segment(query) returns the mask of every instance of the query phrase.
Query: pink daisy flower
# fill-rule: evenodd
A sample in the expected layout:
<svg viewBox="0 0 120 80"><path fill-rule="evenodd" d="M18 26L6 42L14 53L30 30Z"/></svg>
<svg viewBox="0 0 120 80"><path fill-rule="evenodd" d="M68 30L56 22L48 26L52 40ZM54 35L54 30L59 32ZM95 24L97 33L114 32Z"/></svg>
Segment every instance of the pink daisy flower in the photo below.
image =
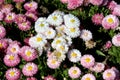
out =
<svg viewBox="0 0 120 80"><path fill-rule="evenodd" d="M63 3L68 3L68 0L59 0Z"/></svg>
<svg viewBox="0 0 120 80"><path fill-rule="evenodd" d="M3 4L2 7L1 12L6 13L4 14L12 13L10 12L14 9L13 8L12 4Z"/></svg>
<svg viewBox="0 0 120 80"><path fill-rule="evenodd" d="M116 75L115 71L111 69L108 69L104 71L103 74L103 79L108 80L115 80L116 76Z"/></svg>
<svg viewBox="0 0 120 80"><path fill-rule="evenodd" d="M120 74L119 70L114 67L110 68L115 71L116 75L116 76L115 80L119 80L120 79L120 75L118 74Z"/></svg>
<svg viewBox="0 0 120 80"><path fill-rule="evenodd" d="M22 14L18 14L17 16L16 14L15 23L18 23L16 24L21 23L22 23L26 21L26 16Z"/></svg>
<svg viewBox="0 0 120 80"><path fill-rule="evenodd" d="M20 59L18 55L11 54L7 54L6 56L5 54L4 61L5 65L10 66L8 67L13 67L19 64L20 63Z"/></svg>
<svg viewBox="0 0 120 80"><path fill-rule="evenodd" d="M11 68L7 70L5 74L6 79L9 80L18 80L19 79L21 74L19 69L15 68Z"/></svg>
<svg viewBox="0 0 120 80"><path fill-rule="evenodd" d="M8 13L5 18L5 22L7 23L11 23L14 22L16 15L15 13Z"/></svg>
<svg viewBox="0 0 120 80"><path fill-rule="evenodd" d="M83 0L68 0L68 3L67 8L70 9L75 9L83 4Z"/></svg>
<svg viewBox="0 0 120 80"><path fill-rule="evenodd" d="M18 28L23 31L25 31L30 30L31 26L31 23L28 21L21 23L18 24Z"/></svg>
<svg viewBox="0 0 120 80"><path fill-rule="evenodd" d="M47 60L47 64L49 68L54 69L59 68L59 67L61 63L61 62L54 58L48 58Z"/></svg>
<svg viewBox="0 0 120 80"><path fill-rule="evenodd" d="M22 70L22 73L26 76L32 76L36 74L38 70L38 66L34 63L30 62L31 63L27 63L26 66L25 64Z"/></svg>
<svg viewBox="0 0 120 80"><path fill-rule="evenodd" d="M6 29L2 26L0 24L0 39L5 37L6 35Z"/></svg>
<svg viewBox="0 0 120 80"><path fill-rule="evenodd" d="M82 66L86 68L90 68L90 67L94 66L95 62L95 60L93 56L88 54L87 54L83 56L82 56L80 61Z"/></svg>
<svg viewBox="0 0 120 80"><path fill-rule="evenodd" d="M49 75L45 77L44 76L44 80L56 80L53 76Z"/></svg>
<svg viewBox="0 0 120 80"><path fill-rule="evenodd" d="M94 14L92 17L92 22L97 25L101 25L102 23L103 18L104 18L103 14L96 13L98 14Z"/></svg>
<svg viewBox="0 0 120 80"><path fill-rule="evenodd" d="M32 12L36 11L37 7L38 9L38 4L34 1L30 2L28 2L24 4L24 8L28 11Z"/></svg>
<svg viewBox="0 0 120 80"><path fill-rule="evenodd" d="M118 35L114 35L112 39L112 43L116 46L120 46L120 34L116 34Z"/></svg>
<svg viewBox="0 0 120 80"><path fill-rule="evenodd" d="M30 19L34 21L35 21L39 18L36 16L37 15L32 12L26 12L25 15Z"/></svg>
<svg viewBox="0 0 120 80"><path fill-rule="evenodd" d="M119 19L114 15L110 15L112 14L108 15L107 16L103 18L102 23L102 27L103 25L104 29L116 29L114 28L118 27L119 23Z"/></svg>
<svg viewBox="0 0 120 80"><path fill-rule="evenodd" d="M120 16L120 5L117 5L113 10L112 14L118 16Z"/></svg>
<svg viewBox="0 0 120 80"><path fill-rule="evenodd" d="M0 11L0 21L2 21L4 17L4 13Z"/></svg>
<svg viewBox="0 0 120 80"><path fill-rule="evenodd" d="M17 3L24 2L26 0L12 0Z"/></svg>
<svg viewBox="0 0 120 80"><path fill-rule="evenodd" d="M91 4L99 6L100 5L103 3L103 0L90 0L90 2Z"/></svg>
<svg viewBox="0 0 120 80"><path fill-rule="evenodd" d="M0 39L0 50L5 50L8 46L8 42L5 40L4 39Z"/></svg>
<svg viewBox="0 0 120 80"><path fill-rule="evenodd" d="M85 74L81 79L82 80L96 80L95 76L93 74L87 73L89 74Z"/></svg>
<svg viewBox="0 0 120 80"><path fill-rule="evenodd" d="M75 67L71 67L68 71L69 76L74 79L77 78L79 78L81 74L81 70L77 67L73 66Z"/></svg>
<svg viewBox="0 0 120 80"><path fill-rule="evenodd" d="M108 10L109 8L112 12L114 9L117 5L117 4L114 0L112 1L108 4Z"/></svg>
<svg viewBox="0 0 120 80"><path fill-rule="evenodd" d="M25 80L38 80L34 77L29 77Z"/></svg>
<svg viewBox="0 0 120 80"><path fill-rule="evenodd" d="M32 61L37 58L37 54L36 50L28 46L24 46L20 49L19 53L22 58L26 61Z"/></svg>
<svg viewBox="0 0 120 80"><path fill-rule="evenodd" d="M0 0L0 5L4 3L5 0Z"/></svg>
<svg viewBox="0 0 120 80"><path fill-rule="evenodd" d="M20 47L18 43L14 42L13 42L10 44L9 45L7 49L7 52L5 53L10 54L18 54L18 53L20 49Z"/></svg>

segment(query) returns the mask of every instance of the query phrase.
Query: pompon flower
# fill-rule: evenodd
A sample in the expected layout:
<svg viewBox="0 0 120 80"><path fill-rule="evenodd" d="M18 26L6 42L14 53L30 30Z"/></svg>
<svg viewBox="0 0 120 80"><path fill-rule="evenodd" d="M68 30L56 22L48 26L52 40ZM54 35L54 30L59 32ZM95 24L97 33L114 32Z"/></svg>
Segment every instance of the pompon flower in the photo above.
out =
<svg viewBox="0 0 120 80"><path fill-rule="evenodd" d="M110 14L111 15L107 15L107 16L103 18L102 23L103 28L104 26L104 29L116 29L114 28L118 27L119 23L119 19L114 15Z"/></svg>
<svg viewBox="0 0 120 80"><path fill-rule="evenodd" d="M80 61L81 57L81 52L80 51L76 49L73 49L69 51L68 56L68 57L70 61L75 63L79 61Z"/></svg>
<svg viewBox="0 0 120 80"><path fill-rule="evenodd" d="M34 63L30 62L28 63L23 66L22 73L26 76L32 76L36 74L38 70L38 66Z"/></svg>
<svg viewBox="0 0 120 80"><path fill-rule="evenodd" d="M56 31L52 28L48 28L45 32L45 37L48 39L53 39L56 35Z"/></svg>
<svg viewBox="0 0 120 80"><path fill-rule="evenodd" d="M4 17L4 13L0 11L0 21L2 21Z"/></svg>
<svg viewBox="0 0 120 80"><path fill-rule="evenodd" d="M47 64L49 68L54 69L60 68L59 67L61 63L61 62L54 58L48 58L47 60Z"/></svg>
<svg viewBox="0 0 120 80"><path fill-rule="evenodd" d="M71 9L75 9L82 5L83 4L83 0L68 0L68 3L67 8L71 10Z"/></svg>
<svg viewBox="0 0 120 80"><path fill-rule="evenodd" d="M57 14L53 13L55 14L50 14L47 19L47 22L51 25L55 26L59 26L63 23L63 19L61 15Z"/></svg>
<svg viewBox="0 0 120 80"><path fill-rule="evenodd" d="M68 0L59 0L63 3L68 3Z"/></svg>
<svg viewBox="0 0 120 80"><path fill-rule="evenodd" d="M27 31L30 30L31 26L31 22L29 21L25 21L27 22L20 23L18 24L18 28L23 31Z"/></svg>
<svg viewBox="0 0 120 80"><path fill-rule="evenodd" d="M8 46L8 42L4 39L0 39L0 50L5 50Z"/></svg>
<svg viewBox="0 0 120 80"><path fill-rule="evenodd" d="M94 5L100 6L103 2L103 0L90 0L90 3Z"/></svg>
<svg viewBox="0 0 120 80"><path fill-rule="evenodd" d="M92 35L91 31L87 30L86 31L85 29L81 31L80 38L84 39L82 40L84 41L88 41L92 39Z"/></svg>
<svg viewBox="0 0 120 80"><path fill-rule="evenodd" d="M0 39L4 38L6 35L6 30L1 24L0 26Z"/></svg>
<svg viewBox="0 0 120 80"><path fill-rule="evenodd" d="M77 67L74 66L72 67L68 70L69 77L70 76L72 79L79 78L81 74L81 70Z"/></svg>
<svg viewBox="0 0 120 80"><path fill-rule="evenodd" d="M105 68L105 64L98 62L96 62L94 66L89 69L98 73L103 71Z"/></svg>
<svg viewBox="0 0 120 80"><path fill-rule="evenodd" d="M38 9L38 4L34 1L30 1L32 2L28 2L24 4L24 8L28 11L32 12L36 11L37 7Z"/></svg>
<svg viewBox="0 0 120 80"><path fill-rule="evenodd" d="M103 74L103 79L106 80L115 80L116 74L114 70L112 69L108 69L104 71Z"/></svg>
<svg viewBox="0 0 120 80"><path fill-rule="evenodd" d="M14 2L19 3L26 1L24 0L13 0Z"/></svg>
<svg viewBox="0 0 120 80"><path fill-rule="evenodd" d="M25 80L37 80L37 78L33 77L29 77Z"/></svg>
<svg viewBox="0 0 120 80"><path fill-rule="evenodd" d="M118 35L114 35L112 39L112 43L116 46L120 46L120 34L116 34Z"/></svg>
<svg viewBox="0 0 120 80"><path fill-rule="evenodd" d="M75 16L71 14L67 14L65 15L64 16L64 22L66 27L79 27L80 25L80 20Z"/></svg>
<svg viewBox="0 0 120 80"><path fill-rule="evenodd" d="M9 54L18 54L18 53L20 49L20 47L18 43L14 42L13 42L8 46L7 51L6 53Z"/></svg>
<svg viewBox="0 0 120 80"><path fill-rule="evenodd" d="M25 14L30 20L35 21L38 19L37 15L32 12L28 12L30 11L26 12Z"/></svg>
<svg viewBox="0 0 120 80"><path fill-rule="evenodd" d="M84 55L82 56L80 61L82 66L86 68L90 68L90 67L94 66L95 62L95 60L93 56L89 54Z"/></svg>
<svg viewBox="0 0 120 80"><path fill-rule="evenodd" d="M26 16L22 14L17 14L15 19L15 23L19 24L20 23L26 22Z"/></svg>
<svg viewBox="0 0 120 80"><path fill-rule="evenodd" d="M11 68L7 70L5 74L6 79L9 80L18 80L19 79L21 74L19 69L15 68Z"/></svg>
<svg viewBox="0 0 120 80"><path fill-rule="evenodd" d="M49 76L44 77L44 80L57 80L51 75L47 75Z"/></svg>
<svg viewBox="0 0 120 80"><path fill-rule="evenodd" d="M113 0L110 2L109 1L108 8L108 10L109 8L112 12L114 9L117 5L117 3Z"/></svg>
<svg viewBox="0 0 120 80"><path fill-rule="evenodd" d="M44 38L46 37L41 34L37 34L36 36L30 38L29 41L29 45L32 47L36 48L40 47L44 47L47 42L46 38Z"/></svg>
<svg viewBox="0 0 120 80"><path fill-rule="evenodd" d="M12 4L3 4L2 7L1 12L6 13L4 14L12 13L10 12L14 9L13 8Z"/></svg>
<svg viewBox="0 0 120 80"><path fill-rule="evenodd" d="M37 58L37 54L36 50L28 46L24 46L20 49L19 54L25 61L32 61Z"/></svg>
<svg viewBox="0 0 120 80"><path fill-rule="evenodd" d="M112 14L118 16L120 16L120 5L117 5L113 10Z"/></svg>
<svg viewBox="0 0 120 80"><path fill-rule="evenodd" d="M11 23L14 22L16 15L15 13L8 13L5 18L5 22L7 23Z"/></svg>
<svg viewBox="0 0 120 80"><path fill-rule="evenodd" d="M5 0L0 0L0 5L4 3Z"/></svg>
<svg viewBox="0 0 120 80"><path fill-rule="evenodd" d="M89 74L84 74L86 75L82 76L81 80L96 80L95 76L93 74L87 73Z"/></svg>
<svg viewBox="0 0 120 80"><path fill-rule="evenodd" d="M20 59L18 55L12 54L7 54L6 56L5 54L4 61L5 65L9 67L13 67L19 64L20 63Z"/></svg>
<svg viewBox="0 0 120 80"><path fill-rule="evenodd" d="M103 18L104 18L103 14L101 14L97 13L93 15L92 18L92 22L97 25L101 25L102 23Z"/></svg>

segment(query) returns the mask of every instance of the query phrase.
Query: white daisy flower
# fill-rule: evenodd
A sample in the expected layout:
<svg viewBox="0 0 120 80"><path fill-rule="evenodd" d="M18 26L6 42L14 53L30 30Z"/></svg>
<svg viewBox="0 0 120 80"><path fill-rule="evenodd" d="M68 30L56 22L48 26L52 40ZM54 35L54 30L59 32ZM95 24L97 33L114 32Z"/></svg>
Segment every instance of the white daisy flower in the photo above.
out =
<svg viewBox="0 0 120 80"><path fill-rule="evenodd" d="M53 39L55 37L56 33L56 31L54 29L50 28L49 28L45 31L45 35L47 39Z"/></svg>
<svg viewBox="0 0 120 80"><path fill-rule="evenodd" d="M66 14L68 15L64 15L64 22L67 27L79 27L80 25L80 20L75 16L71 14Z"/></svg>
<svg viewBox="0 0 120 80"><path fill-rule="evenodd" d="M80 61L81 57L81 52L80 51L76 49L72 49L70 52L69 50L68 57L70 61L75 63L79 61Z"/></svg>
<svg viewBox="0 0 120 80"><path fill-rule="evenodd" d="M56 14L52 14L48 16L47 21L50 25L57 26L61 25L63 23L63 19L61 15Z"/></svg>
<svg viewBox="0 0 120 80"><path fill-rule="evenodd" d="M88 41L92 39L92 33L88 30L84 30L86 29L82 30L80 37L81 38L85 41Z"/></svg>
<svg viewBox="0 0 120 80"><path fill-rule="evenodd" d="M38 33L42 33L46 31L49 27L49 24L46 22L40 22L36 24L35 27L35 31Z"/></svg>
<svg viewBox="0 0 120 80"><path fill-rule="evenodd" d="M57 14L62 16L66 14L65 13L61 11L57 10L52 13L53 14Z"/></svg>
<svg viewBox="0 0 120 80"><path fill-rule="evenodd" d="M44 17L40 17L40 19L39 17L35 23L35 25L39 24L41 22L45 22L46 20L46 18Z"/></svg>
<svg viewBox="0 0 120 80"><path fill-rule="evenodd" d="M67 44L58 44L55 49L60 52L65 53L67 53L69 48Z"/></svg>
<svg viewBox="0 0 120 80"><path fill-rule="evenodd" d="M80 36L80 31L78 27L68 27L70 28L66 27L64 31L68 36L72 38L76 38L76 37Z"/></svg>

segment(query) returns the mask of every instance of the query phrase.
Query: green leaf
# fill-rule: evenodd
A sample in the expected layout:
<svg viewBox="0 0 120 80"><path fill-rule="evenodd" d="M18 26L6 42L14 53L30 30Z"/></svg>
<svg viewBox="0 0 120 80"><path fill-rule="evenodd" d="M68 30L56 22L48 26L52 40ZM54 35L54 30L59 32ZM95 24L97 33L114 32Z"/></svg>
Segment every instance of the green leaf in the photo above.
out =
<svg viewBox="0 0 120 80"><path fill-rule="evenodd" d="M106 56L104 53L99 50L96 50L96 53L101 56Z"/></svg>

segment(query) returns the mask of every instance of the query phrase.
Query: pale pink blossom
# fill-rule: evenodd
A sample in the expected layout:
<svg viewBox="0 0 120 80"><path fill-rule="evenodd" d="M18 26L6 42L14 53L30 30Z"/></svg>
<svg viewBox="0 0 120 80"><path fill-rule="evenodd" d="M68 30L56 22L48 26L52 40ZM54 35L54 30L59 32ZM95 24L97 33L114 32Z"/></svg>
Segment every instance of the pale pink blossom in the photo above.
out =
<svg viewBox="0 0 120 80"><path fill-rule="evenodd" d="M90 2L91 4L99 6L100 5L103 3L103 0L90 0Z"/></svg>
<svg viewBox="0 0 120 80"><path fill-rule="evenodd" d="M120 5L117 5L113 10L112 14L118 16L120 16Z"/></svg>
<svg viewBox="0 0 120 80"><path fill-rule="evenodd" d="M114 9L117 5L117 4L114 0L110 2L109 1L108 8L108 10L109 8L112 12Z"/></svg>
<svg viewBox="0 0 120 80"><path fill-rule="evenodd" d="M10 14L13 9L13 5L11 4L3 4L2 7L1 12L5 13L7 15L9 12Z"/></svg>
<svg viewBox="0 0 120 80"><path fill-rule="evenodd" d="M47 75L49 76L44 77L44 80L57 80L51 75Z"/></svg>
<svg viewBox="0 0 120 80"><path fill-rule="evenodd" d="M1 24L0 26L0 39L4 38L6 35L6 30Z"/></svg>
<svg viewBox="0 0 120 80"><path fill-rule="evenodd" d="M10 23L14 22L16 15L15 13L8 13L5 18L4 20L6 23Z"/></svg>
<svg viewBox="0 0 120 80"><path fill-rule="evenodd" d="M19 24L20 23L26 22L26 16L22 14L17 14L15 18L15 23Z"/></svg>
<svg viewBox="0 0 120 80"><path fill-rule="evenodd" d="M89 74L84 74L86 75L82 76L81 80L96 80L95 76L93 74L87 73Z"/></svg>
<svg viewBox="0 0 120 80"><path fill-rule="evenodd" d="M112 41L113 45L118 46L120 46L120 34L116 34L118 35L114 35L112 39Z"/></svg>

